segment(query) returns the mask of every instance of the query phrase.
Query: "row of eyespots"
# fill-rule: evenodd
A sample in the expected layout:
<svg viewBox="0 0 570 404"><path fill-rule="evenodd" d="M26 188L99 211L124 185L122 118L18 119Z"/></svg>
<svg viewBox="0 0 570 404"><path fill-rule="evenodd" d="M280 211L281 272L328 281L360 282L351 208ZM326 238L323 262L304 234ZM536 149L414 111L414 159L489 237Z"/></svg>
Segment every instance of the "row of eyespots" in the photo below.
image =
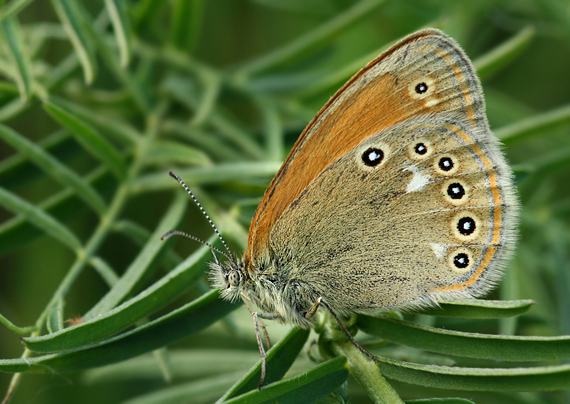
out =
<svg viewBox="0 0 570 404"><path fill-rule="evenodd" d="M454 220L454 232L455 236L463 241L469 240L475 237L477 228L478 219L469 214L464 214ZM470 270L472 266L471 252L464 247L450 254L449 264L455 271L466 272ZM468 194L462 180L455 180L446 186L445 193L449 200L462 203L467 202ZM386 156L382 148L376 147L370 147L362 153L361 158L365 166L372 168L381 164ZM450 175L456 172L457 166L452 155L444 155L437 160L436 169L443 174ZM419 158L429 156L432 152L431 147L424 142L418 142L413 146L413 151Z"/></svg>
<svg viewBox="0 0 570 404"><path fill-rule="evenodd" d="M472 239L477 236L478 219L469 213L464 213L455 218L453 222L454 231L454 235L462 241L467 241ZM445 183L443 191L445 199L456 205L464 204L468 199L468 195L464 181L460 180L453 180ZM469 271L473 265L471 252L467 248L462 248L453 252L449 256L449 264L455 271L465 272ZM436 160L435 166L436 170L445 175L450 175L456 172L458 168L453 156L449 155L444 155ZM425 142L418 142L413 147L413 153L415 153L415 158L425 158L432 154L429 143Z"/></svg>
<svg viewBox="0 0 570 404"><path fill-rule="evenodd" d="M451 202L457 205L463 203L467 200L467 194L465 184L459 180L457 182L453 182L448 184L445 191ZM437 160L437 170L442 174L447 175L453 173L457 170L457 166L454 160L454 157L450 155L444 155ZM425 144L428 142L417 142L413 148L413 152L416 158L424 158L432 154L431 145Z"/></svg>
<svg viewBox="0 0 570 404"><path fill-rule="evenodd" d="M373 167L377 166L383 161L384 157L384 153L382 149L375 147L371 147L364 151L361 157L363 162L366 166ZM455 164L451 156L444 156L439 159L437 165L440 170L445 173L449 173L455 168ZM422 156L428 154L428 146L424 143L417 143L414 147L414 152L418 155Z"/></svg>

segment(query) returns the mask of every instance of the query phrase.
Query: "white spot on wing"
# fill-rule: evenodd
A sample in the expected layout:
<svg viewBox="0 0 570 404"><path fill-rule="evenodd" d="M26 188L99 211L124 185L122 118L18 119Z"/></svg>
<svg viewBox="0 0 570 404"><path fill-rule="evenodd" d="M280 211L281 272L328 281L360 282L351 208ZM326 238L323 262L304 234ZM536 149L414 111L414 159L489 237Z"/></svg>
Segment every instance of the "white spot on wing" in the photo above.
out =
<svg viewBox="0 0 570 404"><path fill-rule="evenodd" d="M438 99L430 99L424 104L428 107L433 107L439 104L440 102L440 100Z"/></svg>
<svg viewBox="0 0 570 404"><path fill-rule="evenodd" d="M422 189L429 183L430 179L429 175L422 173L420 169L416 166L411 166L407 168L406 167L405 171L411 171L413 174L412 180L411 180L406 189L406 193L417 191Z"/></svg>
<svg viewBox="0 0 570 404"><path fill-rule="evenodd" d="M437 258L444 258L447 251L447 245L443 244L431 243L430 245Z"/></svg>

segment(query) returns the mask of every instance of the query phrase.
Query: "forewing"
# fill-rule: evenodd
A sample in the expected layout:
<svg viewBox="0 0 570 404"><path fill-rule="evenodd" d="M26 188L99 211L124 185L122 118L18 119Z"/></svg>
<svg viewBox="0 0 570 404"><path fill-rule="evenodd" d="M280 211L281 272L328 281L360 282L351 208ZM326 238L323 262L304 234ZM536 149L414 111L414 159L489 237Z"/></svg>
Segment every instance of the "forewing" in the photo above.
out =
<svg viewBox="0 0 570 404"><path fill-rule="evenodd" d="M412 119L428 118L438 114L452 112L461 117L468 130L483 133L489 131L484 111L484 103L478 80L468 59L454 41L438 30L428 29L413 34L405 38L371 62L344 85L323 108L306 128L293 148L282 167L268 188L253 218L249 232L248 247L244 258L247 270L252 270L268 260L270 237L276 223L290 206L322 172L365 140L396 124Z"/></svg>

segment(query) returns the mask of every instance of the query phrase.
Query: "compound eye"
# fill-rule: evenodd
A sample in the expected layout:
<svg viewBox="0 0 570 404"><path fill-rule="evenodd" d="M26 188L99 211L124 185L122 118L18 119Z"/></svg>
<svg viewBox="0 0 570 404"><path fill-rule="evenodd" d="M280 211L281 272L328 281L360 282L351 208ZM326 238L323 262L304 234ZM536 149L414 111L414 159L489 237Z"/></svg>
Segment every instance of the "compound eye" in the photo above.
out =
<svg viewBox="0 0 570 404"><path fill-rule="evenodd" d="M228 276L228 281L229 285L235 287L239 286L240 282L240 276L238 272L236 271L231 271Z"/></svg>

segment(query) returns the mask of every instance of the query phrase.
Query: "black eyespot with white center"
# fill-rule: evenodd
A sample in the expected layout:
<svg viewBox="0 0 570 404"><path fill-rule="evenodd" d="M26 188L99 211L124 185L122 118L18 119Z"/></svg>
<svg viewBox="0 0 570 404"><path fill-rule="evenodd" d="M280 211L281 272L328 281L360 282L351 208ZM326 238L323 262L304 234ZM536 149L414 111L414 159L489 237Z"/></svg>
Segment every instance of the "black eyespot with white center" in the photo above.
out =
<svg viewBox="0 0 570 404"><path fill-rule="evenodd" d="M423 143L419 143L415 145L414 150L416 154L421 155L425 155L428 151L427 146Z"/></svg>
<svg viewBox="0 0 570 404"><path fill-rule="evenodd" d="M453 258L453 264L456 268L461 269L467 268L469 265L470 259L469 261L469 256L465 253L457 253Z"/></svg>
<svg viewBox="0 0 570 404"><path fill-rule="evenodd" d="M377 148L368 148L362 155L362 160L364 164L370 167L373 167L379 165L382 161L384 157L384 153L381 149Z"/></svg>
<svg viewBox="0 0 570 404"><path fill-rule="evenodd" d="M457 225L457 229L461 235L466 236L468 236L474 233L476 229L476 221L472 218L468 216L467 217L463 217L458 221Z"/></svg>
<svg viewBox="0 0 570 404"><path fill-rule="evenodd" d="M422 94L428 91L428 86L425 82L421 82L415 86L415 92L418 94Z"/></svg>
<svg viewBox="0 0 570 404"><path fill-rule="evenodd" d="M465 189L460 183L453 183L449 185L447 189L447 193L449 197L455 200L459 200L463 198L466 194Z"/></svg>
<svg viewBox="0 0 570 404"><path fill-rule="evenodd" d="M440 159L438 163L439 168L444 171L447 172L453 169L454 165L454 164L453 160L449 157L444 157Z"/></svg>

